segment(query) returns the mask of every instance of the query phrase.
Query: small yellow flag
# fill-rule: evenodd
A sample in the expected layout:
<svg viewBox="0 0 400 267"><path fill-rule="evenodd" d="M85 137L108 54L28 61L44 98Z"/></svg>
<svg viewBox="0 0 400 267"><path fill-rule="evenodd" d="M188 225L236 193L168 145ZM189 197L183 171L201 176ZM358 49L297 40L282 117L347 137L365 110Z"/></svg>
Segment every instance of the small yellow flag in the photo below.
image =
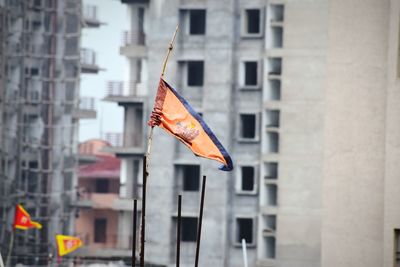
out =
<svg viewBox="0 0 400 267"><path fill-rule="evenodd" d="M70 253L74 251L78 248L82 246L82 242L78 237L62 235L56 235L57 248L58 254L59 256L63 256Z"/></svg>

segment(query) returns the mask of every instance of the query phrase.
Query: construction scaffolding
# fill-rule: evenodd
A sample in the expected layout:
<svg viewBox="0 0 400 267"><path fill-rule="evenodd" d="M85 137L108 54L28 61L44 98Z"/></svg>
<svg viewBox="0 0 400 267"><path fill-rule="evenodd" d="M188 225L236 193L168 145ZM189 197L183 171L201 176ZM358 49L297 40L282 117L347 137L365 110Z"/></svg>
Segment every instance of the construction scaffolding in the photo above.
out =
<svg viewBox="0 0 400 267"><path fill-rule="evenodd" d="M76 212L70 203L76 199L74 189L77 184L77 156L78 118L72 114L79 108L79 88L81 68L81 56L80 41L82 22L82 0L0 0L0 163L0 249L4 257L8 254L14 209L16 203L21 203L36 221L40 221L43 226L42 230L16 231L15 236L14 248L11 253L11 267L18 263L29 266L54 265L52 255L55 255L54 233L73 234L73 220Z"/></svg>

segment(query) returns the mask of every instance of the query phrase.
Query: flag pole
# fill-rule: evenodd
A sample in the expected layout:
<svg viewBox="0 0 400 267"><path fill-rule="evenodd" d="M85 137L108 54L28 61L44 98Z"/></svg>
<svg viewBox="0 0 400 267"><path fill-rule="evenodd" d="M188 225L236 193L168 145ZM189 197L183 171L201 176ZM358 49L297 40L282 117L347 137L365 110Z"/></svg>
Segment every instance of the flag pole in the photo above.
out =
<svg viewBox="0 0 400 267"><path fill-rule="evenodd" d="M206 177L204 174L203 179L201 197L200 208L198 226L197 233L196 248L195 263L195 267L198 267L199 256L200 244L201 237L202 223L203 213L204 203L205 189L206 181Z"/></svg>
<svg viewBox="0 0 400 267"><path fill-rule="evenodd" d="M178 198L178 209L177 226L177 239L176 256L176 267L179 267L180 265L180 250L181 232L181 207L182 195L179 195Z"/></svg>
<svg viewBox="0 0 400 267"><path fill-rule="evenodd" d="M242 239L242 247L243 257L244 263L244 267L248 267L247 254L246 240L244 239Z"/></svg>
<svg viewBox="0 0 400 267"><path fill-rule="evenodd" d="M0 267L4 267L4 265L1 253L0 251Z"/></svg>
<svg viewBox="0 0 400 267"><path fill-rule="evenodd" d="M163 64L161 75L161 77L164 77L166 68L168 61L170 55L173 49L173 44L175 40L179 27L179 25L177 25L175 31L171 40L169 44L167 53L165 58ZM147 147L146 158L147 158L146 171L147 175L149 172L149 166L151 150L153 134L153 130L154 126L149 127Z"/></svg>
<svg viewBox="0 0 400 267"><path fill-rule="evenodd" d="M147 149L146 154L143 159L143 176L142 195L142 199L141 234L141 239L140 262L140 267L144 267L145 242L145 223L146 201L146 195L147 179L149 172L149 166L151 150L153 134L153 130L154 126L151 126L149 129L147 141ZM169 44L167 53L163 63L161 77L164 77L165 72L167 64L170 54L173 49L173 44L175 40L179 27L177 24L175 31L171 40Z"/></svg>
<svg viewBox="0 0 400 267"><path fill-rule="evenodd" d="M15 228L13 226L13 229L11 233L10 241L9 245L9 249L6 261L6 265L4 266L9 267L10 257L11 259L11 254L13 249L14 239Z"/></svg>
<svg viewBox="0 0 400 267"><path fill-rule="evenodd" d="M134 199L133 216L133 229L132 235L133 233L132 242L132 267L134 267L136 262L136 230L137 212L137 199Z"/></svg>

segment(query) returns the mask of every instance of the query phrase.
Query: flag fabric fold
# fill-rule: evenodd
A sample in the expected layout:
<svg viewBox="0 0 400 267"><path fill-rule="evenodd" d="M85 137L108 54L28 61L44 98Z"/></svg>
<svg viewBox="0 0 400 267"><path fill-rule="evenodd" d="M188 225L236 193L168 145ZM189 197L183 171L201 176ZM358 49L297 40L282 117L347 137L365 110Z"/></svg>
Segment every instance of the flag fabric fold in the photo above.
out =
<svg viewBox="0 0 400 267"><path fill-rule="evenodd" d="M55 236L57 245L57 250L58 256L63 256L68 254L74 251L80 247L82 246L82 242L80 238L72 236L61 235L59 234Z"/></svg>
<svg viewBox="0 0 400 267"><path fill-rule="evenodd" d="M219 170L230 171L233 169L233 163L228 153L202 118L179 93L161 78L159 84L154 106L154 108L148 123L150 127L158 126L163 129L168 133L174 136L186 145L195 155L218 161L224 165Z"/></svg>
<svg viewBox="0 0 400 267"><path fill-rule="evenodd" d="M14 221L13 228L15 229L19 229L26 230L30 228L34 228L41 229L42 227L42 225L40 223L32 221L30 216L26 210L19 204L17 204L15 210Z"/></svg>

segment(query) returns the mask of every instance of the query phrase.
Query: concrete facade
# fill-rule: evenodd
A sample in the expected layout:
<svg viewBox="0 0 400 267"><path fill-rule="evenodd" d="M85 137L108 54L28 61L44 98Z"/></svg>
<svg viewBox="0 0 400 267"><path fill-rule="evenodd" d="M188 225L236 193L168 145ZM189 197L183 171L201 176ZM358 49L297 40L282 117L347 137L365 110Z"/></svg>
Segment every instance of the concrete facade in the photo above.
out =
<svg viewBox="0 0 400 267"><path fill-rule="evenodd" d="M15 231L15 240L9 263L13 266L18 263L26 266L55 265L52 256L56 255L55 234L74 235L75 208L71 205L76 196L78 153L77 149L78 133L78 120L95 116L94 108L91 100L79 99L80 74L85 72L96 73L95 55L88 50L81 50L80 41L82 27L97 27L98 23L92 16L88 18L80 0L15 1L5 0L0 2L1 25L0 30L1 40L1 64L0 109L1 113L0 178L0 241L2 253L7 255L12 228L14 208L17 203L22 204L35 221L40 222L43 226L42 230Z"/></svg>
<svg viewBox="0 0 400 267"><path fill-rule="evenodd" d="M125 130L138 131L141 149L115 152L125 163L120 177L127 184L140 184L141 160L145 150L145 123L151 111L163 60L173 31L178 23L180 30L167 69L166 80L182 94L202 116L230 153L235 163L235 170L230 173L218 172L213 162L196 158L182 145L161 130L155 129L152 149L148 190L147 242L146 257L150 262L175 266L176 194L183 193L183 217L197 217L200 192L183 190L180 169L188 165L200 165L201 174L208 176L200 262L203 266L242 266L242 251L237 239L240 234L239 219L252 219L252 241L248 246L249 266L281 267L378 266L395 266L400 221L397 170L399 128L397 123L399 78L399 1L356 0L348 1L313 0L299 1L295 0L153 1L124 0L131 14L132 42L119 50L131 61L130 81L139 81L146 89L139 94L130 92L116 101L125 108ZM190 34L190 11L201 9L206 11L206 34ZM192 61L204 61L204 83L199 86L188 86L188 68ZM255 9L260 11L260 28L256 34L246 32L246 18ZM181 263L188 267L194 260L194 242L182 242ZM241 190L244 167L254 166L255 180L252 191ZM255 132L252 138L243 137L245 115L255 116ZM246 85L246 62L256 63L257 82ZM144 128L139 129L138 120Z"/></svg>

